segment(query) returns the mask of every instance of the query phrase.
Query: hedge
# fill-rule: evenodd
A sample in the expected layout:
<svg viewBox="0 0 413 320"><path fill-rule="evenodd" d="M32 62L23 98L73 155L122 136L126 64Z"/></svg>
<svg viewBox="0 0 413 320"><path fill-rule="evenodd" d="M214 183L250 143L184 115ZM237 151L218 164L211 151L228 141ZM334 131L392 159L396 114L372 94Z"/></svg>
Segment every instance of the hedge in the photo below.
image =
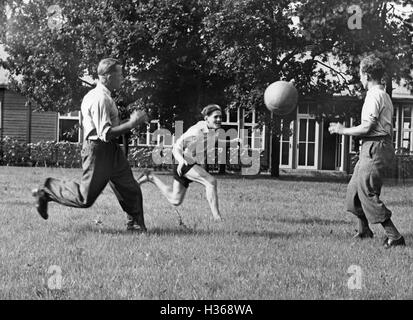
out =
<svg viewBox="0 0 413 320"><path fill-rule="evenodd" d="M407 180L413 178L413 155L407 154L403 152L403 153L397 150L395 156L395 160L392 167L390 167L386 170L385 175L386 178L395 178L402 181ZM354 154L351 159L351 164L350 173L353 173L355 165L358 160L358 154Z"/></svg>
<svg viewBox="0 0 413 320"><path fill-rule="evenodd" d="M81 154L82 144L78 143L47 141L35 143L24 143L10 137L6 137L1 140L0 151L0 165L11 166L35 166L54 167L77 168L81 168ZM130 147L128 154L128 160L132 167L149 168L153 168L157 170L171 170L173 165L163 162L155 164L152 157L153 150L157 154L164 156L172 151L170 147L165 147L160 150L158 149L162 147ZM393 167L388 170L386 177L394 177L400 180L413 179L413 156L405 153L396 153L396 160ZM226 169L232 171L241 171L241 165L231 164L227 160ZM208 165L209 169L214 170L220 170L219 165ZM354 156L352 160L352 170L358 156ZM261 170L267 169L261 166ZM229 153L226 158L229 159Z"/></svg>
<svg viewBox="0 0 413 320"><path fill-rule="evenodd" d="M81 155L82 143L44 141L36 143L23 143L9 137L5 137L1 142L0 157L0 164L7 166L33 166L54 167L77 168L81 168ZM171 147L140 147L129 147L128 154L128 160L132 167L149 168L153 168L157 170L172 170L172 165L166 161L158 161L154 162L152 155L153 153L165 157L169 152L169 159L172 159L171 154L172 152ZM241 165L237 164L231 164L229 160L229 150L227 150L227 160L226 169L233 171L241 171ZM219 170L219 164L208 165L210 170Z"/></svg>

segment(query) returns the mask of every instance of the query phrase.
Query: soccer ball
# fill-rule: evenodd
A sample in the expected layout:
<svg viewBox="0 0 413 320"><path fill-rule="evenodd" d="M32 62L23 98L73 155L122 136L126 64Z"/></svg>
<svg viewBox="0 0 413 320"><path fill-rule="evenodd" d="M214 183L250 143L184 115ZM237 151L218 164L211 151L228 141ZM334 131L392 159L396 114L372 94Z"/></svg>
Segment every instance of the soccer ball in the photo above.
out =
<svg viewBox="0 0 413 320"><path fill-rule="evenodd" d="M285 115L290 113L296 108L298 100L298 92L294 85L290 82L284 81L276 81L267 87L264 93L264 102L269 111L270 111L277 115Z"/></svg>

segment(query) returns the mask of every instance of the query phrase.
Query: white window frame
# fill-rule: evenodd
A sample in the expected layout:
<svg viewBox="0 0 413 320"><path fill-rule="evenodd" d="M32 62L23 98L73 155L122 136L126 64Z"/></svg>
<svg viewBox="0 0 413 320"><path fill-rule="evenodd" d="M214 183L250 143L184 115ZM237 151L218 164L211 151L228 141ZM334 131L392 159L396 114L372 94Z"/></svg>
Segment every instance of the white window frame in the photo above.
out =
<svg viewBox="0 0 413 320"><path fill-rule="evenodd" d="M147 129L145 133L144 133L146 140L145 138L145 143L140 143L138 138L136 145L139 146L145 147L152 146L159 146L160 142L160 136L157 137L157 141L154 145L151 141L151 134L154 133L150 131L150 124L157 124L157 128L155 131L159 129L160 129L160 121L156 119L149 122L151 123L147 125L146 129Z"/></svg>
<svg viewBox="0 0 413 320"><path fill-rule="evenodd" d="M231 123L230 118L230 110L229 108L224 111L226 115L226 121L221 123L224 125L238 125L240 121L240 108L237 108L237 120L236 122L232 121ZM255 111L254 112L255 114Z"/></svg>
<svg viewBox="0 0 413 320"><path fill-rule="evenodd" d="M294 146L293 140L294 136L293 134L288 137L288 141L287 139L283 140L283 135L280 136L280 139L279 144L280 142L279 167L282 168L292 168L293 158L293 144ZM283 143L286 143L284 142L289 142L289 158L288 163L287 165L283 164L282 163L282 157ZM295 120L290 122L290 130L294 131L294 124ZM283 119L281 119L281 125L283 125Z"/></svg>
<svg viewBox="0 0 413 320"><path fill-rule="evenodd" d="M244 129L250 128L252 131L251 141L252 143L251 149L256 149L261 151L265 149L266 137L266 129L265 124L260 131L260 145L256 146L256 140L258 140L257 133L253 128L257 125L256 120L256 110L252 110L252 122L244 123ZM131 146L145 147L152 146L160 146L160 136L158 136L157 142L158 143L154 144L150 141L152 132L150 131L150 127L148 124L146 133L144 133L145 137L145 143L140 143L139 139L133 140L133 144ZM237 108L237 121L230 121L230 110L228 109L225 110L226 116L226 121L221 123L223 125L234 126L237 130L242 129L240 126L240 119L241 115L244 116L244 111ZM172 144L163 144L164 147L172 147L176 139L175 135L172 135ZM159 120L151 120L151 124L156 123L158 124L157 129L161 129Z"/></svg>
<svg viewBox="0 0 413 320"><path fill-rule="evenodd" d="M2 110L3 104L2 106L2 102L0 99L0 130L2 130Z"/></svg>
<svg viewBox="0 0 413 320"><path fill-rule="evenodd" d="M402 104L400 110L401 108L401 117L400 134L401 132L400 139L400 146L403 147L403 145L402 143L404 139L404 134L405 132L409 132L410 134L409 145L410 143L410 151L409 149L410 154L413 154L413 107L407 105L407 107L410 107L410 129L405 129L403 125L404 125L404 109L406 105L404 105Z"/></svg>
<svg viewBox="0 0 413 320"><path fill-rule="evenodd" d="M400 128L399 118L400 112L399 114L400 106L401 105L396 105L394 109L394 113L393 117L395 117L395 124L393 128L393 139L395 138L394 143L395 141L395 146L394 146L396 150L398 149L400 144L399 139L399 126Z"/></svg>
<svg viewBox="0 0 413 320"><path fill-rule="evenodd" d="M300 113L297 117L297 150L296 165L297 169L311 169L316 170L318 169L319 159L319 124L315 119L315 117L310 115L309 113L305 114ZM314 154L314 163L312 166L306 165L299 165L299 145L300 141L299 139L300 133L300 120L307 120L306 131L306 161L307 163L308 147L308 143L309 129L308 120L314 120L315 122L315 131Z"/></svg>
<svg viewBox="0 0 413 320"><path fill-rule="evenodd" d="M78 136L78 141L76 142L71 142L74 143L80 143L81 141L81 127L80 129L81 124L80 115L80 111L74 111L72 112L70 112L63 115L60 113L58 113L57 130L57 140L58 142L63 141L68 142L65 140L60 140L60 120L77 120L79 125ZM69 115L74 112L79 112L77 116Z"/></svg>
<svg viewBox="0 0 413 320"><path fill-rule="evenodd" d="M258 138L256 134L257 133L255 129L253 128L257 125L256 120L256 111L254 108L252 111L252 122L247 122L243 121L244 128L251 128L252 135L251 136L251 149L263 151L265 148L265 124L260 131L260 145L256 146L256 139ZM229 123L232 124L236 124L240 123L240 118L239 118L241 114L240 110L238 108L238 122L236 123ZM244 120L246 111L242 109L242 116ZM225 124L229 124L227 123L222 123Z"/></svg>
<svg viewBox="0 0 413 320"><path fill-rule="evenodd" d="M354 142L352 141L357 137L353 136L349 136L349 154L357 154L358 151L360 151L360 144L358 147L357 151L352 151ZM354 125L354 118L351 117L350 120L350 127L353 127Z"/></svg>
<svg viewBox="0 0 413 320"><path fill-rule="evenodd" d="M335 163L335 169L340 171L344 171L344 164L345 146L345 136L343 135L336 135L336 146L338 145L339 150L340 148L340 158L338 158L337 153L338 150L336 150ZM336 165L340 164L339 165L339 166ZM339 164L338 162L339 160Z"/></svg>

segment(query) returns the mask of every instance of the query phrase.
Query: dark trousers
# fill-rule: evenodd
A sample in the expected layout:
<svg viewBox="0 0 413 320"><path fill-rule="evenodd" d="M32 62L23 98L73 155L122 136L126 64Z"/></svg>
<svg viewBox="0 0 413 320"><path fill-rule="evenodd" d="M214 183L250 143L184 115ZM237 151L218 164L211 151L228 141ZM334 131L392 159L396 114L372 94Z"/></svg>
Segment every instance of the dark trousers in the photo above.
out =
<svg viewBox="0 0 413 320"><path fill-rule="evenodd" d="M50 200L66 206L81 208L87 208L92 205L108 183L109 183L115 194L122 208L127 214L130 220L136 220L140 223L144 224L142 197L142 193L140 187L134 178L129 164L124 153L118 144L114 142L90 141L85 141L81 152L83 173L80 183L73 181L67 181L51 178L46 179L43 187Z"/></svg>
<svg viewBox="0 0 413 320"><path fill-rule="evenodd" d="M360 155L347 189L346 202L347 210L352 213L361 218L367 218L368 222L374 224L383 222L390 218L392 214L391 212L380 199L382 184L382 180L385 170L391 167L394 157L394 149L390 136L382 139L364 141L361 148Z"/></svg>

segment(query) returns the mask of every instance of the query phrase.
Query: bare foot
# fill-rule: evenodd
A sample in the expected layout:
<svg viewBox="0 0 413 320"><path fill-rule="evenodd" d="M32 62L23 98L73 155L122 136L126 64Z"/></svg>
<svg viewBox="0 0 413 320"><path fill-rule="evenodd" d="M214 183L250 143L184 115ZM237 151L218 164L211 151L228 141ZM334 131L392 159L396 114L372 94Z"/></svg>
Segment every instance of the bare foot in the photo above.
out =
<svg viewBox="0 0 413 320"><path fill-rule="evenodd" d="M137 179L137 181L139 185L144 183L147 182L152 182L153 178L152 179L151 171L148 169L144 169L140 174Z"/></svg>
<svg viewBox="0 0 413 320"><path fill-rule="evenodd" d="M215 222L223 222L224 220L222 216L214 216L213 219Z"/></svg>

